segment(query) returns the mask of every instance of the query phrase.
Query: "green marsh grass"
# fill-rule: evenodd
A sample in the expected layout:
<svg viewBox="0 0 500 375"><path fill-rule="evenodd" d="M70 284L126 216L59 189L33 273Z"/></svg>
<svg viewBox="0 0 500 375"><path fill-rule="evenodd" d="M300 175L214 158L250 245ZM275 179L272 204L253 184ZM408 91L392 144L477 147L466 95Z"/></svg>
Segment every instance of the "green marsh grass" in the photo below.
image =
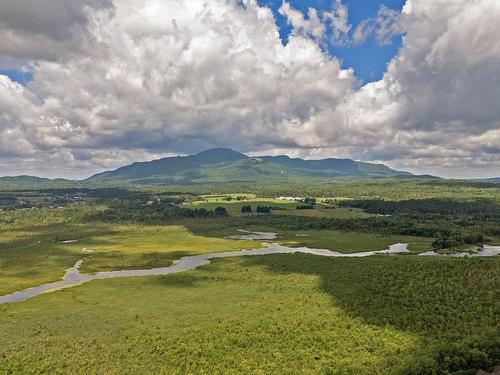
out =
<svg viewBox="0 0 500 375"><path fill-rule="evenodd" d="M454 346L473 336L487 336L498 331L498 282L500 259L445 259L385 256L362 259L327 259L309 255L295 254L223 259L186 273L155 277L104 280L41 296L16 304L0 306L0 373L67 374L235 374L239 373L336 374L406 374L424 360L435 360L438 345ZM488 348L481 347L478 351L489 356Z"/></svg>

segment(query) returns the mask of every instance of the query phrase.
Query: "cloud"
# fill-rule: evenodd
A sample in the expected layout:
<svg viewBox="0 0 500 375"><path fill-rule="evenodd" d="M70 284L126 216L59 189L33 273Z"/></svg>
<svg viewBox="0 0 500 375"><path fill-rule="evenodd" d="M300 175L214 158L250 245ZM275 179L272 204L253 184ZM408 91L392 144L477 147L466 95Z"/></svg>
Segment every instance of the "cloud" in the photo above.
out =
<svg viewBox="0 0 500 375"><path fill-rule="evenodd" d="M325 157L331 155L384 162L400 169L408 169L417 173L432 173L445 176L476 177L500 174L500 106L494 103L500 103L500 41L495 37L500 30L497 21L500 15L500 3L489 0L472 1L464 0L456 1L407 1L399 21L406 31L401 49L389 65L383 79L368 84L347 94L337 105L318 113L304 125L322 141L316 145L302 143L300 151L280 147L277 153L292 153L305 157Z"/></svg>
<svg viewBox="0 0 500 375"><path fill-rule="evenodd" d="M285 46L281 42L272 11L253 0L247 0L243 8L236 1L216 0L151 0L146 2L115 0L111 3L97 1L81 2L66 9L34 15L40 7L29 1L22 3L30 17L18 16L18 21L5 20L5 12L0 12L0 35L14 35L22 41L20 47L0 42L0 59L20 59L31 64L33 79L25 88L0 75L0 168L4 171L34 171L48 175L82 176L137 160L145 160L169 153L187 153L214 146L228 146L257 153L286 151L300 156L313 157L336 156L383 162L401 169L457 176L468 174L488 175L498 174L500 163L500 78L499 3L494 0L407 0L401 16L378 14L388 19L376 22L381 40L386 40L399 26L405 30L402 48L389 65L383 79L360 87L352 70L342 68L337 58L324 52L320 46L326 32L319 25L334 19L340 40L350 30L342 3L335 1L331 17L311 10L306 18L284 3L282 11L295 29ZM39 19L44 17L67 31L65 35ZM36 40L43 40L52 47L45 53ZM12 2L0 2L4 8Z"/></svg>
<svg viewBox="0 0 500 375"><path fill-rule="evenodd" d="M300 35L305 37L314 39L319 42L324 42L325 36L329 35L329 42L335 45L344 45L349 43L349 33L351 26L348 21L348 7L342 3L342 0L335 0L332 4L331 10L318 11L314 8L309 7L307 11L307 17L300 11L292 7L289 2L283 1L282 6L278 9L278 13L285 17L288 23L292 28L292 35ZM327 30L327 24L329 27Z"/></svg>
<svg viewBox="0 0 500 375"><path fill-rule="evenodd" d="M358 126L366 130L379 128L385 140L359 154L365 158L382 159L384 153L380 148L396 150L385 159L403 167L408 166L420 171L431 170L441 174L464 176L472 172L470 167L478 168L476 173L498 174L500 161L498 131L500 127L500 89L499 73L500 59L500 41L495 36L499 31L500 3L490 0L432 1L434 0L418 1L408 0L403 8L405 35L402 48L390 64L382 80L365 86L351 96L347 102L351 104L349 118L354 127Z"/></svg>
<svg viewBox="0 0 500 375"><path fill-rule="evenodd" d="M150 1L146 4L133 1L115 1L113 8L94 8L85 27L86 40L72 54L55 61L38 60L34 68L33 81L23 90L32 93L31 101L26 101L18 111L15 126L37 154L62 156L60 162L78 168L89 168L89 156L82 160L82 155L97 155L104 149L133 156L129 151L145 151L153 155L165 150L181 152L196 151L197 146L231 145L236 148L248 149L277 144L295 146L303 137L314 138L302 125L317 113L337 102L350 90L355 80L352 71L341 69L338 60L324 54L316 42L300 34L293 35L285 47L281 43L271 10L249 1L245 9L228 1ZM110 167L123 163L123 158L108 161Z"/></svg>
<svg viewBox="0 0 500 375"><path fill-rule="evenodd" d="M394 36L404 34L404 23L403 16L399 11L389 8L382 4L379 8L376 16L372 18L368 18L362 21L355 29L352 36L352 42L355 44L361 44L365 42L370 35L374 34L377 41L380 45L390 44Z"/></svg>
<svg viewBox="0 0 500 375"><path fill-rule="evenodd" d="M311 37L316 39L320 39L324 36L326 28L319 16L318 11L314 8L308 7L307 18L299 11L293 8L289 3L284 1L282 5L278 10L279 13L284 16L292 27L292 33L295 35L301 35L307 37Z"/></svg>
<svg viewBox="0 0 500 375"><path fill-rule="evenodd" d="M343 4L341 0L335 0L335 2L333 3L331 11L324 12L324 18L329 22L331 29L331 42L335 45L346 45L349 41L349 33L352 27L348 21L348 10L347 6Z"/></svg>
<svg viewBox="0 0 500 375"><path fill-rule="evenodd" d="M19 64L31 60L58 60L80 48L87 38L86 27L91 20L92 12L97 9L108 8L112 5L108 0L85 0L81 1L45 0L42 5L29 0L0 0L0 55L10 56L5 62L0 59L0 66L12 64L12 58L17 59Z"/></svg>
<svg viewBox="0 0 500 375"><path fill-rule="evenodd" d="M21 115L24 109L32 107L36 110L36 106L33 106L33 97L25 92L24 88L20 85L11 81L7 76L0 75L0 157L13 156L17 156L21 157L33 152L33 145L26 139L25 134L27 123L30 119L22 119Z"/></svg>

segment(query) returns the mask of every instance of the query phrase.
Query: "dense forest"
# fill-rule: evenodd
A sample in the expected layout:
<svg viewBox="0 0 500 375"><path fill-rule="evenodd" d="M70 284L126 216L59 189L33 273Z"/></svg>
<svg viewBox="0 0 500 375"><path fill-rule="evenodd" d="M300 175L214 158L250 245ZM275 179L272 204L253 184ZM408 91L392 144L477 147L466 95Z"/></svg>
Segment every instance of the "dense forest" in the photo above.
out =
<svg viewBox="0 0 500 375"><path fill-rule="evenodd" d="M409 215L405 214L397 214L390 216L349 219L270 215L271 207L259 206L255 209L257 214L240 217L225 218L226 224L235 227L258 226L286 230L334 230L358 232L368 232L428 237L435 238L433 245L436 249L452 248L466 245L481 244L488 240L488 236L498 236L500 231L499 222L497 216L456 214L453 220L446 215L413 213ZM226 210L222 207L218 207L213 210L201 208L188 208L168 203L164 203L147 205L127 202L112 205L104 211L93 214L88 219L89 221L120 222L158 224L171 223L178 219L212 219L223 218L228 215ZM251 213L246 204L242 212Z"/></svg>
<svg viewBox="0 0 500 375"><path fill-rule="evenodd" d="M484 199L480 199L463 201L448 199L431 198L433 199L417 199L394 201L377 199L367 200L353 200L341 201L337 203L340 206L360 208L370 213L387 215L398 214L428 214L451 215L470 215L477 218L500 218L500 204L495 201Z"/></svg>
<svg viewBox="0 0 500 375"><path fill-rule="evenodd" d="M483 199L461 201L449 199L431 198L433 199L393 201L376 199L372 200L354 200L337 202L339 206L359 208L371 213L381 215L387 215L386 221L396 225L399 229L401 234L411 232L417 235L436 237L433 246L438 249L445 248L451 248L471 244L478 244L487 240L487 236L500 236L500 204L495 201Z"/></svg>
<svg viewBox="0 0 500 375"><path fill-rule="evenodd" d="M182 207L170 204L153 204L149 205L137 204L120 204L106 210L94 214L89 217L89 221L96 220L107 222L128 222L154 224L163 223L177 219L196 218L214 218L227 216L227 212L225 208L221 207L217 207L213 210L208 210L203 208L195 209Z"/></svg>

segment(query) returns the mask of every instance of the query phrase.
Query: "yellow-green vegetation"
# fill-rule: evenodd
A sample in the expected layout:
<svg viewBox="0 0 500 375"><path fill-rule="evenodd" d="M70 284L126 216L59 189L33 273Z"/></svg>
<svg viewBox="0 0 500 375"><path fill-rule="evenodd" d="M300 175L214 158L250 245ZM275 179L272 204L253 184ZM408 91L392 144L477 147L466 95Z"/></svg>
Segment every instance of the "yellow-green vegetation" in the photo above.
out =
<svg viewBox="0 0 500 375"><path fill-rule="evenodd" d="M186 224L193 232L201 236L214 237L224 237L243 234L235 229L241 229L252 232L272 232L277 234L276 240L271 240L286 246L295 247L300 247L304 246L315 248L327 249L345 253L349 253L365 251L382 250L387 249L390 245L398 243L408 243L410 251L416 253L427 251L432 249L432 244L433 238L402 235L397 235L379 234L372 232L360 232L329 230L328 229L318 230L288 230L277 227L260 225L250 225L238 226L239 222L223 221L200 221L196 223L192 222ZM254 249L260 241L254 241L251 245Z"/></svg>
<svg viewBox="0 0 500 375"><path fill-rule="evenodd" d="M344 232L329 230L308 230L304 231L278 231L278 238L279 242L287 246L298 247L305 246L315 248L329 249L345 253L351 253L364 251L383 250L396 243L409 243L408 249L413 252L422 252L432 249L432 239L422 237L395 235L378 235L374 233Z"/></svg>
<svg viewBox="0 0 500 375"><path fill-rule="evenodd" d="M0 267L0 295L56 280L63 276L65 271L79 259L86 258L81 271L89 273L108 270L148 268L167 266L182 256L213 252L235 251L245 248L257 248L261 244L251 241L226 239L193 235L183 226L154 226L97 224L90 226L76 224L61 226L49 226L44 234L42 227L31 240L32 244L7 247L1 250ZM77 240L71 243L62 243L62 240Z"/></svg>
<svg viewBox="0 0 500 375"><path fill-rule="evenodd" d="M273 214L286 215L299 216L331 218L346 219L366 218L374 215L369 214L360 209L354 208L341 207L329 208L322 208L319 204L318 207L313 209L289 209L285 211L273 211Z"/></svg>
<svg viewBox="0 0 500 375"><path fill-rule="evenodd" d="M37 243L32 246L17 247L0 250L0 294L5 294L59 279L64 275L65 269L73 265L83 255L68 249L64 246L52 242L48 243Z"/></svg>
<svg viewBox="0 0 500 375"><path fill-rule="evenodd" d="M82 271L93 272L107 270L137 268L149 268L170 265L173 260L185 255L212 252L232 251L247 248L259 247L259 243L248 241L199 236L191 233L184 227L180 225L152 226L138 225L123 225L99 223L86 223L82 222L86 214L101 209L98 207L75 206L62 209L48 209L4 212L1 217L0 230L0 295L56 280L62 277L66 269L70 267L79 259L86 258ZM77 241L68 243L64 241Z"/></svg>
<svg viewBox="0 0 500 375"><path fill-rule="evenodd" d="M254 212L257 206L270 206L278 208L282 210L295 210L297 202L291 201L286 201L275 199L250 199L243 201L234 200L228 201L219 198L220 200L213 201L211 200L207 202L205 201L200 201L194 202L190 205L186 205L186 207L195 208L204 208L208 210L212 210L218 207L223 207L227 210L230 215L239 216L246 215L241 213L241 207L247 205L251 205Z"/></svg>
<svg viewBox="0 0 500 375"><path fill-rule="evenodd" d="M462 259L407 256L382 256L359 259L329 258L298 254L216 259L212 264L188 272L159 277L142 277L102 280L48 294L19 303L0 305L0 374L140 374L231 373L455 375L475 374L476 369L500 365L500 284L500 258ZM412 253L429 250L454 251L460 246L480 246L484 241L498 242L497 186L493 184L434 180L353 180L304 186L289 184L239 187L229 184L209 190L206 186L182 187L169 193L160 187L134 191L115 188L4 192L0 214L0 295L59 279L78 259L84 258L82 272L162 267L185 255L260 247L260 241L232 240L227 236L241 234L237 229L278 233L276 241L289 246L305 246L347 252L382 250L397 242L409 243ZM269 196L317 196L315 209L307 209L315 200L306 199L299 210L296 202L269 198ZM274 207L270 215L255 213L258 206ZM409 201L408 198L455 197L453 202L444 199ZM22 210L27 206L50 207L56 201L65 207ZM251 204L253 214L241 213L242 206ZM210 196L191 194L189 188L201 194L218 193ZM477 197L493 198L482 202ZM211 211L221 205L225 210Z"/></svg>
<svg viewBox="0 0 500 375"><path fill-rule="evenodd" d="M51 238L55 235L64 235L65 228L65 224L81 223L87 215L100 211L105 207L97 205L76 204L62 208L53 208L31 209L12 211L6 211L0 212L0 249L14 245L24 245L31 244L34 239L39 240L47 238Z"/></svg>
<svg viewBox="0 0 500 375"><path fill-rule="evenodd" d="M191 208L203 208L209 210L213 210L217 207L224 207L231 216L248 216L248 214L241 212L242 207L249 205L252 207L252 212L255 213L257 206L264 206L273 207L272 215L287 215L298 216L317 217L347 219L364 218L374 216L356 208L338 207L329 208L325 205L319 204L313 209L296 209L299 202L293 201L289 201L271 198L256 198L250 194L229 194L227 195L205 196L206 200L196 201L184 206ZM237 200L236 197L246 197L246 200ZM227 201L227 197L231 197L231 201Z"/></svg>
<svg viewBox="0 0 500 375"><path fill-rule="evenodd" d="M183 256L216 252L224 252L252 248L258 248L260 244L252 241L242 240L234 240L212 237L197 236L191 233L184 227L179 225L161 226L121 225L110 225L110 234L91 237L70 245L74 248L84 248L93 251L92 255L86 259L82 268L82 272L95 272L105 270L151 268L170 265L173 261Z"/></svg>
<svg viewBox="0 0 500 375"><path fill-rule="evenodd" d="M104 280L34 298L21 303L0 306L0 373L65 374L230 374L234 373L341 374L406 374L445 373L443 369L475 369L492 365L498 348L500 259L443 259L408 257L375 257L363 259L331 259L297 254L225 259L186 273L155 277Z"/></svg>
<svg viewBox="0 0 500 375"><path fill-rule="evenodd" d="M82 205L60 209L46 209L0 212L0 295L59 279L64 274L64 270L72 265L83 256L80 252L60 242L64 240L102 233L97 226L89 224L74 224L79 221L88 213L100 209L99 207L90 208Z"/></svg>
<svg viewBox="0 0 500 375"><path fill-rule="evenodd" d="M168 190L174 192L181 191L198 194L217 193L218 195L234 193L234 191L246 192L238 195L255 194L260 197L271 196L310 196L334 198L339 197L346 197L352 199L375 199L380 198L390 200L425 199L434 198L446 198L462 200L484 198L500 201L500 184L489 182L430 179L416 179L368 178L358 179L350 178L324 182L304 181L297 183L269 181L228 182L206 183L188 186L169 185ZM164 191L164 186L149 187L150 191L159 190Z"/></svg>
<svg viewBox="0 0 500 375"><path fill-rule="evenodd" d="M230 194L216 195L218 194L201 195L198 197L202 199L196 202L227 202L227 198L231 196L231 199L238 199L238 197L243 198L249 200L255 200L256 198L256 194L250 193L228 193Z"/></svg>

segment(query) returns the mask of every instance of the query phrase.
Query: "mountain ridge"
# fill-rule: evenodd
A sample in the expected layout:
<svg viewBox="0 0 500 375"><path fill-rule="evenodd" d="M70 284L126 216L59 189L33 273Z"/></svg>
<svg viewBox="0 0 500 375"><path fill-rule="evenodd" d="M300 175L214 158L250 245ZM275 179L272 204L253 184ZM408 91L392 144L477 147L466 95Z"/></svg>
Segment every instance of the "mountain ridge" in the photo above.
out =
<svg viewBox="0 0 500 375"><path fill-rule="evenodd" d="M474 179L478 181L489 182L500 182L500 177L491 177L489 178L488 178Z"/></svg>
<svg viewBox="0 0 500 375"><path fill-rule="evenodd" d="M28 175L19 175L15 176L0 176L0 184L3 188L11 186L13 188L20 186L25 186L41 188L59 188L72 187L76 185L75 181L67 179L61 178L50 178L40 177Z"/></svg>
<svg viewBox="0 0 500 375"><path fill-rule="evenodd" d="M255 181L263 179L274 180L330 179L341 177L391 177L414 176L410 173L396 171L382 164L378 164L355 161L350 159L341 159L331 158L315 160L308 160L297 158L291 158L285 155L275 156L263 156L251 157L229 148L215 148L202 151L196 154L184 156L167 157L146 162L137 162L112 170L93 175L82 181L87 182L116 182L125 181L140 184L153 184L157 183L172 184L191 184L207 182Z"/></svg>
<svg viewBox="0 0 500 375"><path fill-rule="evenodd" d="M293 158L286 155L268 156L249 156L229 148L212 148L192 155L168 157L142 162L136 162L111 170L98 173L81 180L52 179L30 176L14 176L0 177L0 185L35 185L43 187L63 186L102 185L128 184L149 185L157 184L172 185L191 185L207 183L254 182L268 181L296 183L311 182L325 182L348 178L438 178L430 175L414 175L408 172L394 170L385 165L338 158L312 159Z"/></svg>

